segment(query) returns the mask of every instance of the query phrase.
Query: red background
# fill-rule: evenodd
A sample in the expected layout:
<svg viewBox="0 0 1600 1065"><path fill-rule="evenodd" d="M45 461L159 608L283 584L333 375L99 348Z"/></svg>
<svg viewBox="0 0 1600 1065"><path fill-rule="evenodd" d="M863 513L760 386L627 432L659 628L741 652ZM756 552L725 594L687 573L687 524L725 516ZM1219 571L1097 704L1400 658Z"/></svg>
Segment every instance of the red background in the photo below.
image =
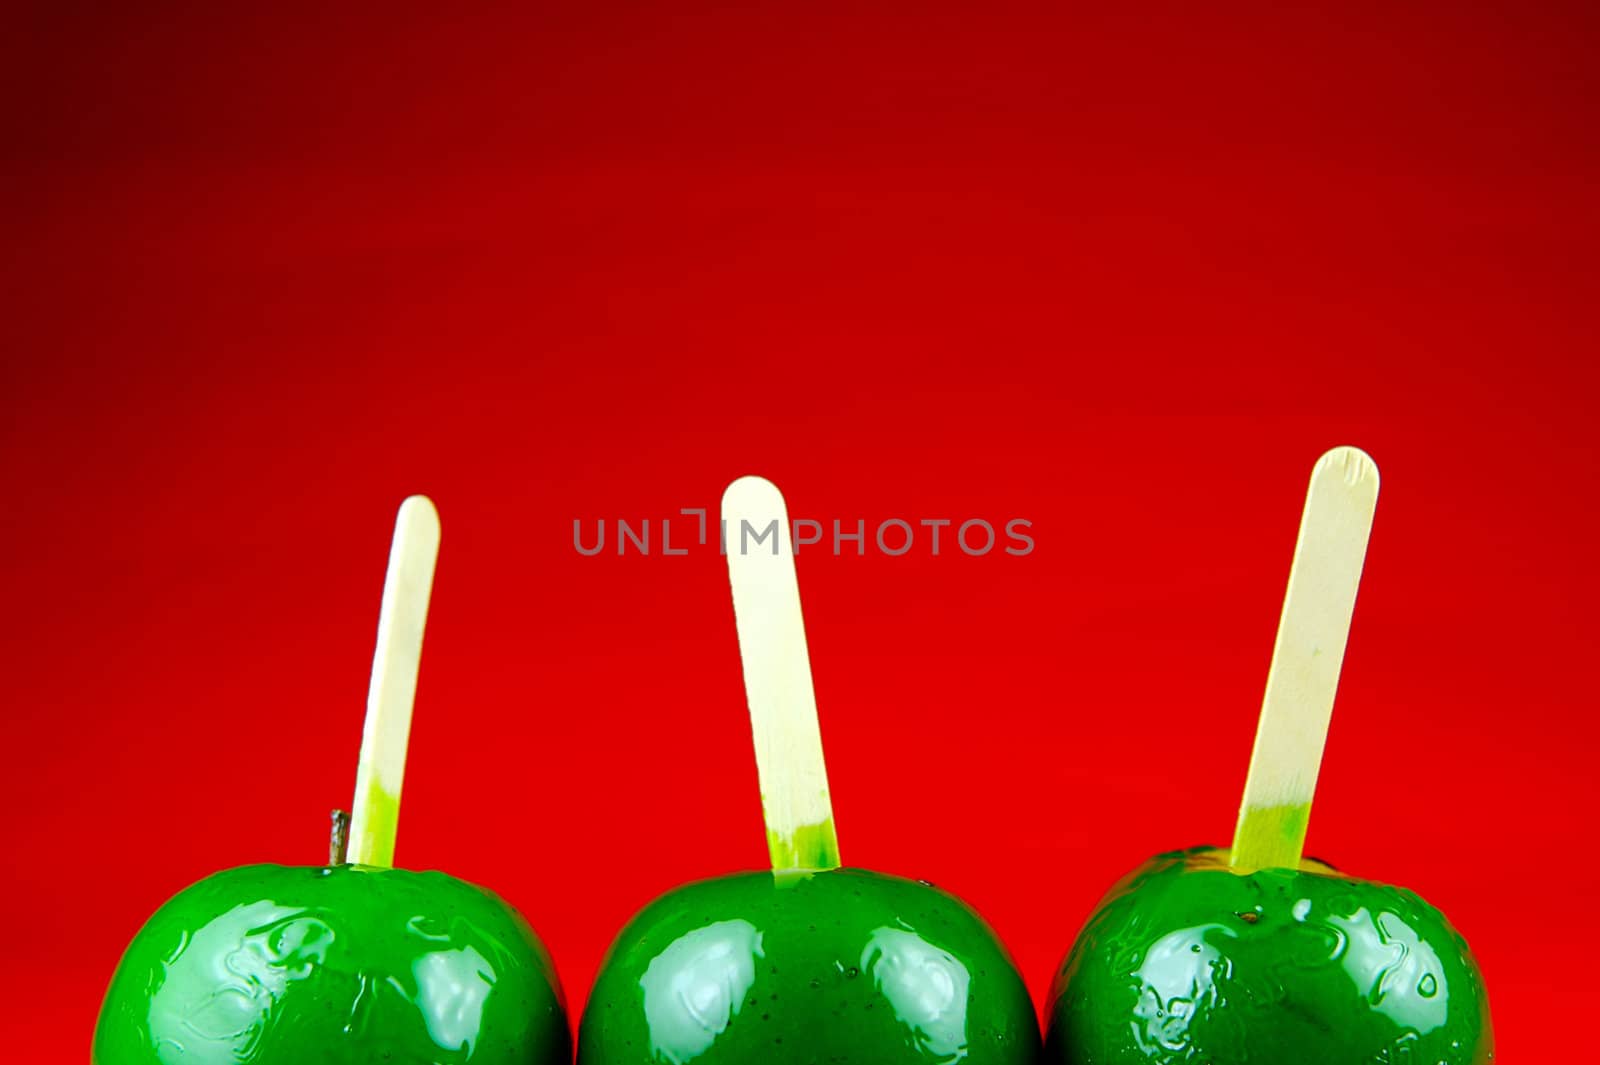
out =
<svg viewBox="0 0 1600 1065"><path fill-rule="evenodd" d="M933 880L969 898L1008 940L1037 995L1102 889L1150 852L1229 836L1308 469L1325 446L1359 442L1379 460L1385 481L1310 846L1359 874L1411 885L1449 913L1481 954L1503 1046L1519 1061L1555 1060L1585 1024L1593 853L1580 824L1594 752L1593 606L1597 37L1592 15L1443 8L1315 13L944 11L871 15L557 11L441 19L33 12L4 39L3 444L4 874L13 917L0 950L11 1058L81 1060L105 980L143 916L192 878L239 862L319 862L328 808L348 802L391 517L403 494L432 493L445 527L407 784L399 859L492 885L527 913L553 950L576 1008L611 935L637 906L676 882L763 863L764 846L725 575L717 555L580 558L571 521L655 518L715 502L733 475L765 472L808 518L1029 518L1038 547L1029 557L803 555L799 565L846 861Z"/></svg>

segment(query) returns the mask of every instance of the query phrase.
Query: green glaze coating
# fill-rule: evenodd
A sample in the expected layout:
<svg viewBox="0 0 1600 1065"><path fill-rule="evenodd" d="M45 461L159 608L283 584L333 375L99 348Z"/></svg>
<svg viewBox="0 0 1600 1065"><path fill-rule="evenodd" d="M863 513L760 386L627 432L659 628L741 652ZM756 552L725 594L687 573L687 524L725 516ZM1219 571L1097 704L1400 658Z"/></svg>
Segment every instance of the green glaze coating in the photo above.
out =
<svg viewBox="0 0 1600 1065"><path fill-rule="evenodd" d="M364 793L364 807L366 818L366 836L372 843L365 854L350 854L351 860L371 866L389 867L393 865L398 828L399 798L382 788L375 771L370 778Z"/></svg>
<svg viewBox="0 0 1600 1065"><path fill-rule="evenodd" d="M828 819L820 823L800 826L790 838L769 829L767 835L770 860L773 870L831 870L839 867L840 861L836 834L832 820Z"/></svg>
<svg viewBox="0 0 1600 1065"><path fill-rule="evenodd" d="M1323 864L1306 860L1298 870L1267 869L1244 875L1228 869L1226 852L1203 848L1158 856L1116 885L1089 921L1064 963L1053 988L1046 1058L1073 1065L1484 1065L1493 1061L1493 1038L1483 982L1464 940L1437 910L1406 889L1344 877Z"/></svg>
<svg viewBox="0 0 1600 1065"><path fill-rule="evenodd" d="M398 1065L551 1065L568 1061L571 1045L559 983L547 953L515 910L486 890L440 873L344 866L319 868L256 865L220 872L181 891L154 914L128 948L111 982L94 1035L94 1065L331 1065L382 1062Z"/></svg>
<svg viewBox="0 0 1600 1065"><path fill-rule="evenodd" d="M1039 1035L1033 1007L1014 965L992 931L962 901L929 885L852 868L802 875L742 874L685 885L652 902L621 931L601 968L579 1028L579 1065L785 1065L802 1063L1032 1065L1039 1055Z"/></svg>
<svg viewBox="0 0 1600 1065"><path fill-rule="evenodd" d="M1293 868L1301 859L1308 826L1311 804L1307 802L1260 807L1247 807L1243 813L1232 847L1231 863L1244 872L1270 867Z"/></svg>

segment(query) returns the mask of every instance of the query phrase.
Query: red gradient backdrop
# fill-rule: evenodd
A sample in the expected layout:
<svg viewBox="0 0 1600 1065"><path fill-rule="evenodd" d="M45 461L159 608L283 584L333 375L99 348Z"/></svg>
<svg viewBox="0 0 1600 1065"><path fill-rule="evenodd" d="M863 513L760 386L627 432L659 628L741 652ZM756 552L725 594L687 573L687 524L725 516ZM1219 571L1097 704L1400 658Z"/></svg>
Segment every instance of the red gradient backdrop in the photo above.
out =
<svg viewBox="0 0 1600 1065"><path fill-rule="evenodd" d="M1229 837L1308 469L1327 445L1361 443L1383 466L1384 489L1312 829L1311 849L1360 874L1411 885L1447 911L1479 950L1510 1059L1558 1060L1590 1008L1594 714L1597 80L1593 13L1341 8L1337 13L972 9L883 14L543 10L510 18L65 12L39 7L5 35L0 454L8 497L0 511L8 923L0 963L12 1059L81 1061L108 973L145 915L185 882L234 863L320 861L328 808L348 802L392 510L407 492L433 494L445 525L402 820L399 859L492 885L527 914L554 951L576 1013L609 938L636 907L676 882L761 864L765 854L725 574L716 554L580 557L572 520L658 519L715 502L731 477L759 470L783 485L798 517L1031 520L1032 555L801 555L800 570L846 861L934 880L971 900L1007 939L1036 995L1103 888L1150 852Z"/></svg>

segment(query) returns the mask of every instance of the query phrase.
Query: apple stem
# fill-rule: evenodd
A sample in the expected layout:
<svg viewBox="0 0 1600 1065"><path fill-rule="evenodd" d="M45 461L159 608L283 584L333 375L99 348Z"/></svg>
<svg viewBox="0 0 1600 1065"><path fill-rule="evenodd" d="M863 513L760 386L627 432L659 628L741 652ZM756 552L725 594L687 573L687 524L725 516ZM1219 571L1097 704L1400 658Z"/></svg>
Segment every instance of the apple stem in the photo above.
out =
<svg viewBox="0 0 1600 1065"><path fill-rule="evenodd" d="M1368 455L1354 447L1339 447L1321 455L1312 472L1274 648L1230 859L1237 872L1250 872L1263 868L1297 868L1300 862L1374 514L1379 485L1378 468Z"/></svg>
<svg viewBox="0 0 1600 1065"><path fill-rule="evenodd" d="M786 505L778 488L760 477L742 477L728 486L722 499L727 561L772 869L780 873L834 869L840 865Z"/></svg>
<svg viewBox="0 0 1600 1065"><path fill-rule="evenodd" d="M329 852L329 865L333 868L347 864L350 815L344 810L336 809L331 812L331 826Z"/></svg>

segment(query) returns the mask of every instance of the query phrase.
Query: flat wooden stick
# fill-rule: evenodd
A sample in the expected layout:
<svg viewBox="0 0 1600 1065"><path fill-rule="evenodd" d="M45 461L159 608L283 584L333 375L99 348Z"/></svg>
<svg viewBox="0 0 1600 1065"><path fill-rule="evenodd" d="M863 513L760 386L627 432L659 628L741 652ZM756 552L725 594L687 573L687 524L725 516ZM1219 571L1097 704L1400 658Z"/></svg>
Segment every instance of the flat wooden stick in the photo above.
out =
<svg viewBox="0 0 1600 1065"><path fill-rule="evenodd" d="M1262 868L1297 868L1301 856L1378 494L1379 476L1375 463L1357 447L1338 447L1324 454L1313 467L1231 854L1232 867L1244 873Z"/></svg>
<svg viewBox="0 0 1600 1065"><path fill-rule="evenodd" d="M440 538L438 513L429 499L420 495L407 498L399 508L385 583L349 832L349 859L356 865L392 867L411 719L424 632Z"/></svg>
<svg viewBox="0 0 1600 1065"><path fill-rule="evenodd" d="M727 559L772 867L778 873L834 869L840 865L791 540L791 528L783 496L773 484L759 477L743 477L728 486L722 500Z"/></svg>

